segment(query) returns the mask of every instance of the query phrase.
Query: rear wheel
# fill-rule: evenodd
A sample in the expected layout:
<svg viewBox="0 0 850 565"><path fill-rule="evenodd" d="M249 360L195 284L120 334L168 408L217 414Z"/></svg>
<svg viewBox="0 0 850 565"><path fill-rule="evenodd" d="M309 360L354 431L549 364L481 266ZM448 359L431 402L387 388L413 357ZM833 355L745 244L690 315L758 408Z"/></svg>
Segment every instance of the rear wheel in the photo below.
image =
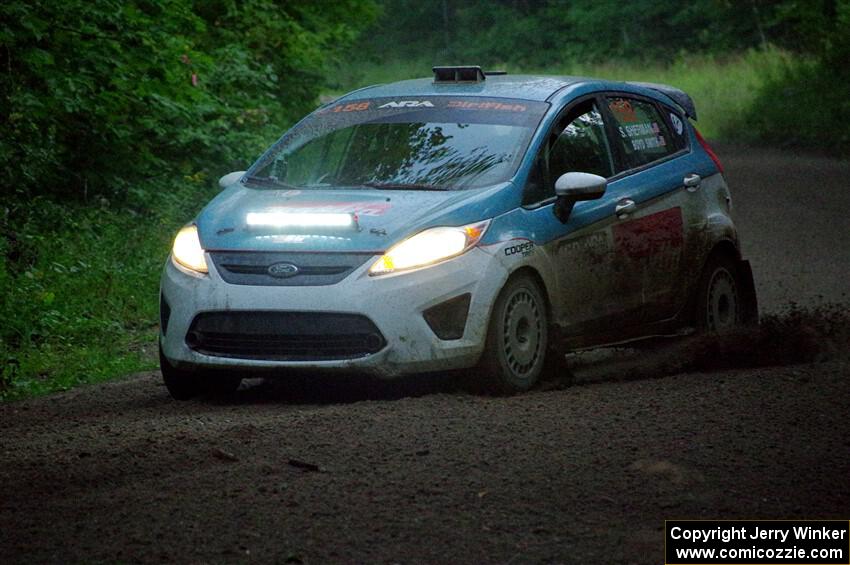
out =
<svg viewBox="0 0 850 565"><path fill-rule="evenodd" d="M746 314L748 310L745 302L746 298L735 261L724 255L716 255L711 257L705 265L697 291L697 298L695 302L695 320L698 328L709 333L723 333L731 331L744 325Z"/></svg>
<svg viewBox="0 0 850 565"><path fill-rule="evenodd" d="M495 302L488 329L485 350L477 368L477 378L489 392L510 394L529 390L538 380L543 370L548 346L548 319L545 300L537 283L529 276L519 276L508 281Z"/></svg>

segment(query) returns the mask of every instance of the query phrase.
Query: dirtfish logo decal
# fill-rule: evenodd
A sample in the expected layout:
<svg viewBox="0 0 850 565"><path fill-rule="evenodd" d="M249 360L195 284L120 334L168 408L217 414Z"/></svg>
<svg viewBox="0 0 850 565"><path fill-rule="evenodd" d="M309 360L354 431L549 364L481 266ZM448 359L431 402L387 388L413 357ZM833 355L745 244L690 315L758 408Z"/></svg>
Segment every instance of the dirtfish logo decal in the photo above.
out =
<svg viewBox="0 0 850 565"><path fill-rule="evenodd" d="M404 101L392 101L379 106L379 109L392 108L412 108L427 107L432 108L435 106L429 101L425 100L425 101L406 100Z"/></svg>

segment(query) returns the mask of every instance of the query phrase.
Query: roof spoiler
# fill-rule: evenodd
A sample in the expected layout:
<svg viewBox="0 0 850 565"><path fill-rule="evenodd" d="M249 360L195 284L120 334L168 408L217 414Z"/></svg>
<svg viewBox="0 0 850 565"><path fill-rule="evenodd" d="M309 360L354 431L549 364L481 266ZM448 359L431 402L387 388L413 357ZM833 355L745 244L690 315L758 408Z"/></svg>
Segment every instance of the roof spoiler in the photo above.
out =
<svg viewBox="0 0 850 565"><path fill-rule="evenodd" d="M628 82L628 84L653 90L662 93L670 98L684 110L686 116L696 121L697 117L695 106L693 100L688 94L681 90L667 85L653 83L639 82Z"/></svg>

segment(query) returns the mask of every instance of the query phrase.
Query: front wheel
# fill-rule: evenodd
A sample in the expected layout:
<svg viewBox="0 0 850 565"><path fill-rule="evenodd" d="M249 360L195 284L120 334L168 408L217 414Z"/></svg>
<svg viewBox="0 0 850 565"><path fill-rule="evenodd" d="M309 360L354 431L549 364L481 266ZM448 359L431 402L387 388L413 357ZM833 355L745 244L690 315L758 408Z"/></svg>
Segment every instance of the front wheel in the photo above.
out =
<svg viewBox="0 0 850 565"><path fill-rule="evenodd" d="M160 367L164 383L172 398L183 401L188 400L205 392L204 384L197 374L192 372L181 370L171 365L167 358L163 354L161 345L160 344L159 354Z"/></svg>
<svg viewBox="0 0 850 565"><path fill-rule="evenodd" d="M488 329L485 350L477 368L477 378L489 392L508 394L527 391L537 382L543 370L548 346L548 319L545 300L538 284L529 276L518 276L508 281L495 302Z"/></svg>

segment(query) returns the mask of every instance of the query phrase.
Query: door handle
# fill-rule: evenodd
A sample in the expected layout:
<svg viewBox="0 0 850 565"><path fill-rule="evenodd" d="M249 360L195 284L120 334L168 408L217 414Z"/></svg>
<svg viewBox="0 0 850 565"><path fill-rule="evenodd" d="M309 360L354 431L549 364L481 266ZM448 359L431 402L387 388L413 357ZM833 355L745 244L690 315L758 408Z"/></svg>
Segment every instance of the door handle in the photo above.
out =
<svg viewBox="0 0 850 565"><path fill-rule="evenodd" d="M683 180L683 184L688 192L695 192L699 188L701 183L701 178L699 174L692 173L685 176Z"/></svg>
<svg viewBox="0 0 850 565"><path fill-rule="evenodd" d="M636 204L633 200L629 199L625 199L618 202L615 207L615 213L619 219L623 219L627 218L629 214L633 213L636 209Z"/></svg>

